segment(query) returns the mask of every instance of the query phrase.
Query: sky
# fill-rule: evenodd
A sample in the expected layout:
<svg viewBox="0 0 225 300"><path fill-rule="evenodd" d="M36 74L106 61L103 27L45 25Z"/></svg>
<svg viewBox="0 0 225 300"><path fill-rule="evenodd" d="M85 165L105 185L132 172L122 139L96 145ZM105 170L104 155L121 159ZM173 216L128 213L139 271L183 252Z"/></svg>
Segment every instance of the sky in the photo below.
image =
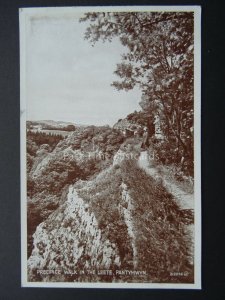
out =
<svg viewBox="0 0 225 300"><path fill-rule="evenodd" d="M78 23L80 15L74 13L74 16L56 15L58 16L34 16L29 19L26 31L26 86L27 120L48 120L69 121L77 124L112 125L122 118L135 110L140 110L139 103L141 99L141 92L137 89L128 92L124 91L118 91L110 84L115 80L120 80L114 73L117 63L121 62L121 55L126 50L120 43L118 39L104 43L100 40L93 48L90 43L83 38L85 30L88 25L88 22Z"/></svg>

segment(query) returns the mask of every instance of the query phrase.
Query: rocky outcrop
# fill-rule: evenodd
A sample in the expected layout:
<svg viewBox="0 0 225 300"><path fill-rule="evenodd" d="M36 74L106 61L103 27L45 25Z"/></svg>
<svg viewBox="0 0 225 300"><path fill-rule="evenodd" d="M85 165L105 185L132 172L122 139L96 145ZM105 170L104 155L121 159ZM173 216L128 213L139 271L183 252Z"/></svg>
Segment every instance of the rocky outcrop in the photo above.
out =
<svg viewBox="0 0 225 300"><path fill-rule="evenodd" d="M131 127L133 124L125 118L126 119L122 119L120 120L115 124L114 124L113 128L118 130L122 131L126 129Z"/></svg>
<svg viewBox="0 0 225 300"><path fill-rule="evenodd" d="M102 268L109 269L112 265L120 267L120 259L116 245L112 243L103 236L93 212L90 212L88 206L78 195L75 189L71 186L67 197L67 201L38 226L33 236L33 250L28 262L28 271L30 280L35 280L38 269L62 269L65 275L72 272L77 268Z"/></svg>
<svg viewBox="0 0 225 300"><path fill-rule="evenodd" d="M31 170L30 175L33 178L37 178L35 177L41 176L42 171L43 171L48 164L54 156L52 153L44 153L41 155L37 155L37 157L35 159L34 164Z"/></svg>
<svg viewBox="0 0 225 300"><path fill-rule="evenodd" d="M123 181L120 187L121 187L122 192L121 190L122 198L122 204L123 205L119 204L119 208L124 218L124 221L127 227L128 234L130 238L133 255L133 264L134 268L137 268L138 264L138 253L136 245L136 234L134 228L134 224L132 215L133 207L132 201L133 201L129 193L129 191L127 186Z"/></svg>

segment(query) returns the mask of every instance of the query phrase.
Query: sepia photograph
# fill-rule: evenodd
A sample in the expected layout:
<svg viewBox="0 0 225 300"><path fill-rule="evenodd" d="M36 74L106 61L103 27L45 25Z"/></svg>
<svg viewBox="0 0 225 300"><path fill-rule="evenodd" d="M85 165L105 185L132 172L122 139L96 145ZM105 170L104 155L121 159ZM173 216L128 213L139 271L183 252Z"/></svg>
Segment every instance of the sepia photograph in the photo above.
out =
<svg viewBox="0 0 225 300"><path fill-rule="evenodd" d="M199 6L92 6L88 7L20 8L20 102L21 124L21 270L23 287L125 288L152 288L201 289L201 128L201 10Z"/></svg>

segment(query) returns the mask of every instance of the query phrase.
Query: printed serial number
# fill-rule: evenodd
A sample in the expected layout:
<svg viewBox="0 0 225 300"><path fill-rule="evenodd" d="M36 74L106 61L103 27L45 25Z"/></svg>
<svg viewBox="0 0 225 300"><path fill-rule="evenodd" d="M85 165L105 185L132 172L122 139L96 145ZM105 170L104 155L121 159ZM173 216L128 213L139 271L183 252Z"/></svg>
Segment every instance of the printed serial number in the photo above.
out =
<svg viewBox="0 0 225 300"><path fill-rule="evenodd" d="M184 272L170 272L170 276L186 276L184 277L188 276L189 273L186 271Z"/></svg>

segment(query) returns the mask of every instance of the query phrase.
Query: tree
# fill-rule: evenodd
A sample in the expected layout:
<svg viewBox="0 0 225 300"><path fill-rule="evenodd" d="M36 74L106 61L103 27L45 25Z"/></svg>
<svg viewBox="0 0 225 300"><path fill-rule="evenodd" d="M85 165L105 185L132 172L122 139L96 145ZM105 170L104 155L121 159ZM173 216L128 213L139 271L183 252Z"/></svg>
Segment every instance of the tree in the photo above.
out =
<svg viewBox="0 0 225 300"><path fill-rule="evenodd" d="M67 125L64 130L67 131L75 131L75 126L71 124L72 125Z"/></svg>
<svg viewBox="0 0 225 300"><path fill-rule="evenodd" d="M194 42L193 33L193 12L118 12L98 13L86 13L80 21L90 21L84 37L94 45L98 40L106 41L110 41L114 38L118 37L126 50L122 56L122 61L118 64L115 72L121 80L111 83L115 88L119 90L123 89L128 91L136 86L140 88L142 92L142 100L140 104L144 110L149 112L152 115L160 113L162 124L162 129L168 144L171 140L175 140L176 148L185 159L193 159L193 138L192 134L193 124L193 84L194 80L193 67L193 58Z"/></svg>

